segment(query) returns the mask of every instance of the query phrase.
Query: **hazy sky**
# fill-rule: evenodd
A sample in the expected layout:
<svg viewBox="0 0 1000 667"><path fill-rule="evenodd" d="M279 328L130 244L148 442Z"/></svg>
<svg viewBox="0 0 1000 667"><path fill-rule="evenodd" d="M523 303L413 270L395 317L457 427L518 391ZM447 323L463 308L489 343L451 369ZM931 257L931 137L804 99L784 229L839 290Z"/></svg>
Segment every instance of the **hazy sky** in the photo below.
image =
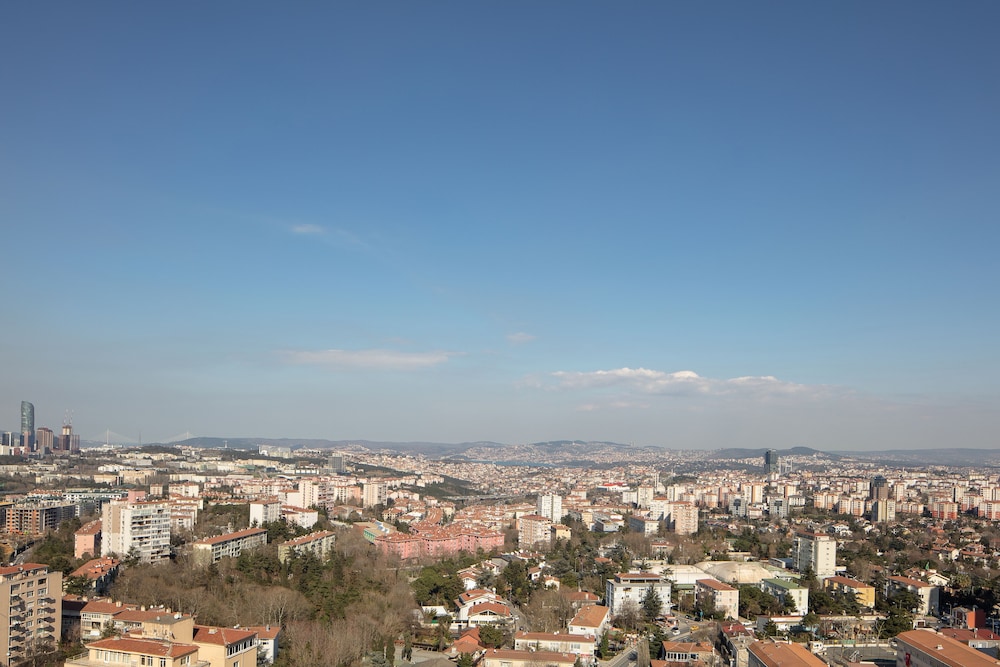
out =
<svg viewBox="0 0 1000 667"><path fill-rule="evenodd" d="M805 445L831 449L1000 446L1000 259L1000 2L574 2L6 3L0 10L0 429L18 430L20 400L34 401L38 425L59 427L68 409L83 438L104 438L105 430L147 442L181 434L439 441L597 439L681 448Z"/></svg>

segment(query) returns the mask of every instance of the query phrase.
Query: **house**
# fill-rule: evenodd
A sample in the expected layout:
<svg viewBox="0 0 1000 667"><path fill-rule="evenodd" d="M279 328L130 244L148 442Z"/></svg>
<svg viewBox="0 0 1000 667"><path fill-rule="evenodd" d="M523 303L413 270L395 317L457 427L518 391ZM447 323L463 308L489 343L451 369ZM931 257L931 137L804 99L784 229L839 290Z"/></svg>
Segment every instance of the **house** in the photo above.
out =
<svg viewBox="0 0 1000 667"><path fill-rule="evenodd" d="M670 665L693 665L697 664L706 665L712 665L717 663L719 655L711 643L703 642L690 642L668 641L663 643L659 657Z"/></svg>
<svg viewBox="0 0 1000 667"><path fill-rule="evenodd" d="M609 607L601 605L592 604L583 607L569 623L568 628L569 633L575 635L588 635L599 639L611 626L611 616Z"/></svg>
<svg viewBox="0 0 1000 667"><path fill-rule="evenodd" d="M96 640L87 645L87 653L70 659L65 662L65 667L92 667L96 665L105 665L109 667L132 667L138 665L145 665L157 667L213 667L207 660L199 659L199 647L193 644L164 641L163 640L116 637Z"/></svg>
<svg viewBox="0 0 1000 667"><path fill-rule="evenodd" d="M875 587L850 578L838 575L826 579L823 583L826 590L833 593L852 595L859 605L868 608L873 608L875 604Z"/></svg>
<svg viewBox="0 0 1000 667"><path fill-rule="evenodd" d="M536 651L562 653L569 653L580 657L584 663L593 662L595 654L596 640L594 635L581 635L554 633L530 632L516 632L514 650Z"/></svg>
<svg viewBox="0 0 1000 667"><path fill-rule="evenodd" d="M120 561L111 557L104 557L92 559L70 574L70 577L86 578L89 583L89 594L102 595L106 592L119 573Z"/></svg>
<svg viewBox="0 0 1000 667"><path fill-rule="evenodd" d="M281 627L277 625L266 625L264 626L248 626L247 629L256 632L258 651L261 660L266 664L272 664L277 656L280 649L280 643Z"/></svg>
<svg viewBox="0 0 1000 667"><path fill-rule="evenodd" d="M570 654L541 651L523 651L504 649L489 649L484 653L479 667L572 667L576 662L577 656Z"/></svg>
<svg viewBox="0 0 1000 667"><path fill-rule="evenodd" d="M714 579L698 579L695 583L695 596L698 604L704 611L714 610L722 614L724 619L737 619L739 615L739 589Z"/></svg>
<svg viewBox="0 0 1000 667"><path fill-rule="evenodd" d="M923 615L937 615L939 611L939 587L926 582L901 576L889 576L886 582L885 589L885 597L890 597L900 591L908 591L917 595L920 601L915 613Z"/></svg>
<svg viewBox="0 0 1000 667"><path fill-rule="evenodd" d="M748 667L826 667L827 663L810 652L804 645L792 643L778 643L759 641L748 646Z"/></svg>
<svg viewBox="0 0 1000 667"><path fill-rule="evenodd" d="M200 648L199 655L210 663L211 667L255 667L257 663L257 635L255 631L248 629L205 626L195 626L192 642Z"/></svg>

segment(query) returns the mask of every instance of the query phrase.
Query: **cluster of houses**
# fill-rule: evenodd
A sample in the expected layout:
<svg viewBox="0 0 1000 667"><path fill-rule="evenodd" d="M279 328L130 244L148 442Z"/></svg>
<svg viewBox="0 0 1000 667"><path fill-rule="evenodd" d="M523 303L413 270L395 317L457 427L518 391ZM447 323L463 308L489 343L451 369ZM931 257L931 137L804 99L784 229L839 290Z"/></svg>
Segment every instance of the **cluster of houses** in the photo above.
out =
<svg viewBox="0 0 1000 667"><path fill-rule="evenodd" d="M63 636L82 639L85 643L85 653L65 661L68 667L86 667L97 664L157 665L173 667L231 667L236 664L257 666L258 660L270 664L278 654L281 630L278 626L240 627L234 628L198 625L192 616L161 607L149 608L127 604L107 598L94 598L66 595L62 601Z"/></svg>

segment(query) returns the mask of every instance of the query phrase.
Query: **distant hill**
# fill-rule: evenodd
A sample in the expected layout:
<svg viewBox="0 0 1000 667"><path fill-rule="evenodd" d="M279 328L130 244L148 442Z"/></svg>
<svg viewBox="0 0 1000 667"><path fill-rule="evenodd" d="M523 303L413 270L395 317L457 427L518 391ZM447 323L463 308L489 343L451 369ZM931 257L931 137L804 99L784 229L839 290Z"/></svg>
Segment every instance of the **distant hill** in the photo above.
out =
<svg viewBox="0 0 1000 667"><path fill-rule="evenodd" d="M710 455L710 458L719 459L734 459L763 458L765 454L770 448L729 448L718 450ZM780 457L795 456L813 456L827 458L840 459L839 455L834 454L802 446L785 449L775 449Z"/></svg>
<svg viewBox="0 0 1000 667"><path fill-rule="evenodd" d="M897 464L905 466L922 465L938 465L955 467L976 466L1000 466L1000 449L950 448L936 449L856 451L840 451L835 453L845 458L877 461L884 464Z"/></svg>

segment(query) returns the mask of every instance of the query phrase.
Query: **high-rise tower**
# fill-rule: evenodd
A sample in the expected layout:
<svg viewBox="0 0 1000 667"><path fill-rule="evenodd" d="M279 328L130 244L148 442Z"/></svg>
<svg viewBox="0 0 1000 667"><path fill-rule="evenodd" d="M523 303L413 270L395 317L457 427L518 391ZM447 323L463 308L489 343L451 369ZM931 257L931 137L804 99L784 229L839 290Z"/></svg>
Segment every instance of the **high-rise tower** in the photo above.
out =
<svg viewBox="0 0 1000 667"><path fill-rule="evenodd" d="M22 447L26 450L33 451L35 442L35 426L34 405L26 401L21 401L21 423Z"/></svg>
<svg viewBox="0 0 1000 667"><path fill-rule="evenodd" d="M765 452L764 459L765 469L768 474L776 474L780 473L780 464L778 452L772 449Z"/></svg>

